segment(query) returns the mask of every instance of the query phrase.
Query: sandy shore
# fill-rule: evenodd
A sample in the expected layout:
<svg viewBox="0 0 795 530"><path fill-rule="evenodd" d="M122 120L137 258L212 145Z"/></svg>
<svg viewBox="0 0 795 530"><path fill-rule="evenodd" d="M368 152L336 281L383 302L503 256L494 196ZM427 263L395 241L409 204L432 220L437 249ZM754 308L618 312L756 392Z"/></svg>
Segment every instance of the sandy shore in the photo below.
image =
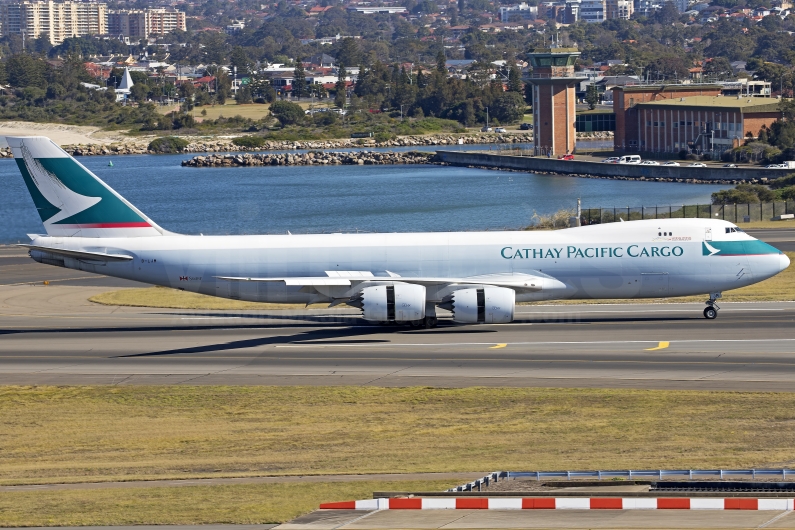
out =
<svg viewBox="0 0 795 530"><path fill-rule="evenodd" d="M38 135L47 136L60 145L93 144L108 144L128 139L121 131L108 132L92 126L82 126L48 123L40 123L16 121L0 122L0 147L7 147L4 136L15 136Z"/></svg>

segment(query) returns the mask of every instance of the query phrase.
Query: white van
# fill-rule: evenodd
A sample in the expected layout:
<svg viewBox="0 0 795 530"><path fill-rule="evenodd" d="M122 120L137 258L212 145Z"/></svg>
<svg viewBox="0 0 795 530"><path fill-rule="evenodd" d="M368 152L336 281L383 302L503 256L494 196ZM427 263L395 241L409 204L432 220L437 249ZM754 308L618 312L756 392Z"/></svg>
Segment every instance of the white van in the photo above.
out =
<svg viewBox="0 0 795 530"><path fill-rule="evenodd" d="M639 155L626 155L621 157L620 156L618 163L621 164L640 164L642 160Z"/></svg>

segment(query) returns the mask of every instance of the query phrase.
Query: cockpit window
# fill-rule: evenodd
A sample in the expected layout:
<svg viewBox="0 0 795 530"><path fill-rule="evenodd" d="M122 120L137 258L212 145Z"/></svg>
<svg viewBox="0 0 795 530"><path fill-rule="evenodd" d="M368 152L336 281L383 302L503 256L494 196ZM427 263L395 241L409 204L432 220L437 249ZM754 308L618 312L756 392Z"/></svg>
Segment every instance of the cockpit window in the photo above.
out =
<svg viewBox="0 0 795 530"><path fill-rule="evenodd" d="M733 227L728 227L725 229L726 233L742 232L743 231L739 228Z"/></svg>

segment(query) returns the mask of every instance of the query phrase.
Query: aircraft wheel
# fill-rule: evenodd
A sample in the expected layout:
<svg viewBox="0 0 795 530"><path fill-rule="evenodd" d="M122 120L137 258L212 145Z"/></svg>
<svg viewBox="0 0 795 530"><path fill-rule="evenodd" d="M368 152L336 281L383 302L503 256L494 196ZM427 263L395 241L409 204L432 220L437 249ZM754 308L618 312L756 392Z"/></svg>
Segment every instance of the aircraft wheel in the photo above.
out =
<svg viewBox="0 0 795 530"><path fill-rule="evenodd" d="M425 327L428 329L437 327L438 321L436 317L425 317Z"/></svg>
<svg viewBox="0 0 795 530"><path fill-rule="evenodd" d="M706 307L703 312L705 318L708 319L714 319L717 317L718 313L716 309L712 307Z"/></svg>

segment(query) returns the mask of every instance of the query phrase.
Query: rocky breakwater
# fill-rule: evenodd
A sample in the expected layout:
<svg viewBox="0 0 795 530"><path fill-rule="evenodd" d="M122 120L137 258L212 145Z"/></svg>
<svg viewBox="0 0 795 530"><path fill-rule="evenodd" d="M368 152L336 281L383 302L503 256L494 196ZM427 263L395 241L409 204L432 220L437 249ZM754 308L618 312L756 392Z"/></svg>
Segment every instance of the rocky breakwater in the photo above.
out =
<svg viewBox="0 0 795 530"><path fill-rule="evenodd" d="M257 153L196 156L188 160L183 160L181 165L185 167L233 167L323 165L381 165L404 164L427 164L433 162L434 154L414 151L408 152L374 152L370 151L348 152L331 152L312 151L305 153L281 153L277 154Z"/></svg>
<svg viewBox="0 0 795 530"><path fill-rule="evenodd" d="M133 141L123 144L102 145L100 144L74 145L65 145L61 148L72 156L89 156L112 155L145 154L149 154L148 143L139 143Z"/></svg>

